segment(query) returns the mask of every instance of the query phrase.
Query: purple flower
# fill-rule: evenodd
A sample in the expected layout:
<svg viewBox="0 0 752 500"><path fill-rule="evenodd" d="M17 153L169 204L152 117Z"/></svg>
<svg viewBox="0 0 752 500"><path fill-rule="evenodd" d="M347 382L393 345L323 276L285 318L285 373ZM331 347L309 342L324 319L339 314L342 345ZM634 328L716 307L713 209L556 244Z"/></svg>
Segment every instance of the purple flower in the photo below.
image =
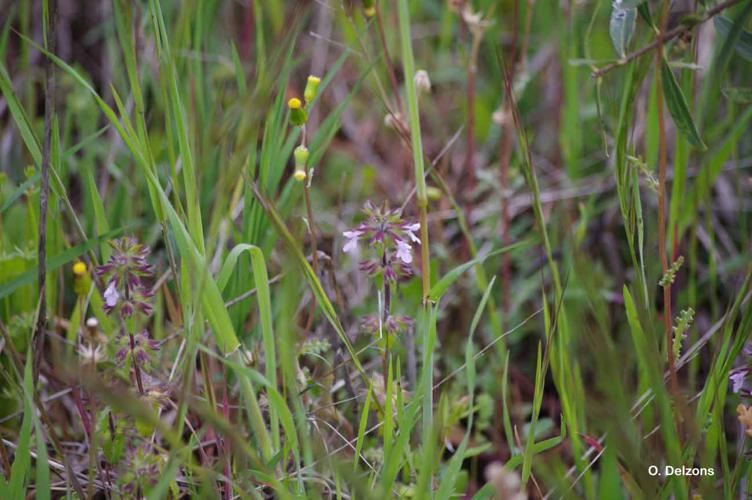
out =
<svg viewBox="0 0 752 500"><path fill-rule="evenodd" d="M108 279L107 287L103 294L105 300L104 311L109 314L118 309L121 317L126 318L131 317L137 309L146 316L151 315L153 309L150 300L154 294L144 281L153 278L154 267L148 263L147 258L149 249L130 236L109 243L114 250L107 262L96 269L97 275Z"/></svg>
<svg viewBox="0 0 752 500"><path fill-rule="evenodd" d="M350 253L354 251L357 247L358 239L362 236L363 232L359 230L355 230L351 231L347 231L343 232L343 234L347 240L342 250L346 253Z"/></svg>
<svg viewBox="0 0 752 500"><path fill-rule="evenodd" d="M147 330L143 330L133 336L134 345L131 351L130 337L124 335L120 341L120 348L116 354L117 361L121 363L125 360L130 351L138 363L142 366L151 361L153 356L160 346L160 342L151 338Z"/></svg>
<svg viewBox="0 0 752 500"><path fill-rule="evenodd" d="M384 205L376 208L370 201L365 204L363 211L367 218L355 228L342 233L346 240L342 250L346 253L351 253L355 251L361 239L367 241L369 249L373 252L375 258L363 261L359 264L359 268L370 276L383 275L384 279L392 283L413 277L413 272L410 266L413 262L412 243L420 244L420 240L415 234L421 227L419 223L413 223L403 220L401 214L398 210L391 210Z"/></svg>
<svg viewBox="0 0 752 500"><path fill-rule="evenodd" d="M410 264L413 260L411 248L411 245L407 243L402 240L397 240L396 245L397 243L396 257L406 264Z"/></svg>
<svg viewBox="0 0 752 500"><path fill-rule="evenodd" d="M414 224L405 224L402 228L404 233L409 237L411 241L415 243L420 244L420 240L414 233L420 229L420 223L416 223Z"/></svg>
<svg viewBox="0 0 752 500"><path fill-rule="evenodd" d="M739 393L743 389L745 380L749 370L747 367L743 367L730 371L729 378L732 384L732 392Z"/></svg>
<svg viewBox="0 0 752 500"><path fill-rule="evenodd" d="M116 306L119 296L119 294L117 290L115 281L110 281L108 286L104 293L104 297L107 308L113 308Z"/></svg>

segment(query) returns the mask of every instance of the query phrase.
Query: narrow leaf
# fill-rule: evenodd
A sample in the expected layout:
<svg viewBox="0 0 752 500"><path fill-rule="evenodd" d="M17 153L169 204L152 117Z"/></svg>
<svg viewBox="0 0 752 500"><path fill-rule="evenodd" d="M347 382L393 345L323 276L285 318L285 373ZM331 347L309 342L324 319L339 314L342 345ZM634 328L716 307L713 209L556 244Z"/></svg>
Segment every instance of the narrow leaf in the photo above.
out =
<svg viewBox="0 0 752 500"><path fill-rule="evenodd" d="M668 109L679 132L695 147L702 150L707 149L701 138L693 119L692 119L686 99L668 64L664 58L661 67L662 83Z"/></svg>
<svg viewBox="0 0 752 500"><path fill-rule="evenodd" d="M635 7L624 7L622 1L613 5L609 25L609 32L615 50L620 58L625 57L627 48L630 42L635 29L637 11Z"/></svg>
<svg viewBox="0 0 752 500"><path fill-rule="evenodd" d="M752 61L752 33L746 30L741 29L738 40L736 41L735 48L736 52L742 57L748 61ZM734 23L729 19L722 16L718 16L714 18L714 25L719 35L724 38L727 38L732 29Z"/></svg>

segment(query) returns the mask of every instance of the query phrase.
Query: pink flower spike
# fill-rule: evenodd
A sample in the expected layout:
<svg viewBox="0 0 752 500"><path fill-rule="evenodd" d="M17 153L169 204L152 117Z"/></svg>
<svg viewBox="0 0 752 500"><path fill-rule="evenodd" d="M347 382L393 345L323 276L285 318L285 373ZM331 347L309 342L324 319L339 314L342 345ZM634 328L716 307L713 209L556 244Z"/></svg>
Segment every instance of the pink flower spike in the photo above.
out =
<svg viewBox="0 0 752 500"><path fill-rule="evenodd" d="M396 257L406 264L410 264L413 260L411 248L411 245L401 240L397 240L397 246Z"/></svg>

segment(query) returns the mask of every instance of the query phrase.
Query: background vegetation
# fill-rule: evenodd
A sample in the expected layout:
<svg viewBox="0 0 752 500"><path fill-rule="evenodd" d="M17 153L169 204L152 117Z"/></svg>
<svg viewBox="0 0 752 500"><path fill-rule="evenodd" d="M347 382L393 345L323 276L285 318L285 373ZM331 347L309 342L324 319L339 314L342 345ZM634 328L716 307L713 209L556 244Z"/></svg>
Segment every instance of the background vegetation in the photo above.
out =
<svg viewBox="0 0 752 500"><path fill-rule="evenodd" d="M0 491L4 498L355 497L598 498L743 497L749 494L752 411L749 407L750 255L752 2L602 0L298 1L0 1L0 423ZM664 466L694 469L666 476Z"/></svg>

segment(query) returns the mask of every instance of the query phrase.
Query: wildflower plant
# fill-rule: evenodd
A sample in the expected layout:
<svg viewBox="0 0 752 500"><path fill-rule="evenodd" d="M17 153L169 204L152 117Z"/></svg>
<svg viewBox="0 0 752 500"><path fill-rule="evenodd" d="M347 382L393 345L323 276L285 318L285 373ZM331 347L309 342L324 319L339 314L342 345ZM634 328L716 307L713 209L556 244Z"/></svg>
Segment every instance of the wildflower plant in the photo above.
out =
<svg viewBox="0 0 752 500"><path fill-rule="evenodd" d="M105 301L104 310L107 315L118 315L122 321L118 341L120 348L116 356L117 361L124 362L130 356L139 392L143 395L144 389L141 374L141 366L148 362L159 345L150 339L147 330L137 330L137 316L146 321L153 311L152 301L153 293L148 284L153 279L154 267L147 260L150 250L132 237L124 237L110 243L113 252L107 262L96 269L96 274L105 281L106 286L103 295Z"/></svg>
<svg viewBox="0 0 752 500"><path fill-rule="evenodd" d="M390 339L400 333L410 333L413 325L413 319L408 316L392 314L392 296L398 284L413 277L413 244L420 245L420 239L416 234L420 228L420 224L406 221L399 210L388 208L386 204L376 207L369 200L364 206L365 220L353 229L342 232L346 240L342 249L344 253L356 255L360 242L369 249L367 258L359 262L358 268L372 279L382 291L380 297L380 313L376 316L365 316L361 323L364 331L373 334L378 333L379 339L383 340L384 358L384 377L387 377Z"/></svg>

